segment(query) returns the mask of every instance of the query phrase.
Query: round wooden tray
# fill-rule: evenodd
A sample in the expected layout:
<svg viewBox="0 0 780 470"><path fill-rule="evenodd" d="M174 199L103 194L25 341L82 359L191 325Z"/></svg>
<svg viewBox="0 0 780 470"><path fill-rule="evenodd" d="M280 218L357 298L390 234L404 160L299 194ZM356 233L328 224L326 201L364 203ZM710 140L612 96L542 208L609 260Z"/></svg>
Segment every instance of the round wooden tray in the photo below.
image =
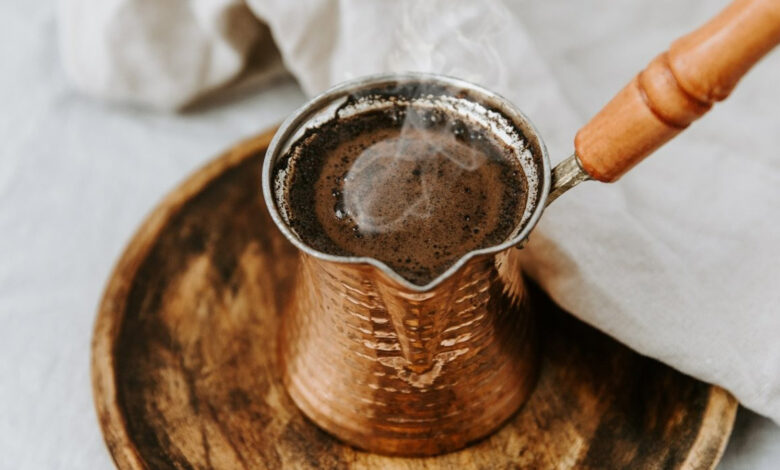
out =
<svg viewBox="0 0 780 470"><path fill-rule="evenodd" d="M282 386L275 362L278 318L297 268L296 251L275 228L265 209L260 189L260 165L272 131L240 144L193 175L167 197L145 221L121 257L109 281L98 313L92 347L92 382L97 411L107 445L119 469L246 468L403 468L512 468L557 469L580 468L714 468L730 435L738 402L724 390L693 379L634 352L559 310L537 289L533 289L542 322L543 352L540 380L528 402L499 432L461 451L430 458L409 459L371 454L346 446L314 426L296 408Z"/></svg>

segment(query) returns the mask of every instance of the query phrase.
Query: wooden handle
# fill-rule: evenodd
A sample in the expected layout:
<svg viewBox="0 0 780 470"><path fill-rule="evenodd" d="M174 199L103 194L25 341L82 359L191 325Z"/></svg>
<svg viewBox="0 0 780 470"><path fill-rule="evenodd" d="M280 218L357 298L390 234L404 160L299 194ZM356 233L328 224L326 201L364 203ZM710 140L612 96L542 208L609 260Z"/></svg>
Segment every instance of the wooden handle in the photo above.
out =
<svg viewBox="0 0 780 470"><path fill-rule="evenodd" d="M780 0L736 0L719 14L699 29L675 41L668 51L658 56L577 133L575 140L576 152L585 171L595 179L606 182L614 181L709 110L713 103L726 98L743 75L759 60L780 42Z"/></svg>

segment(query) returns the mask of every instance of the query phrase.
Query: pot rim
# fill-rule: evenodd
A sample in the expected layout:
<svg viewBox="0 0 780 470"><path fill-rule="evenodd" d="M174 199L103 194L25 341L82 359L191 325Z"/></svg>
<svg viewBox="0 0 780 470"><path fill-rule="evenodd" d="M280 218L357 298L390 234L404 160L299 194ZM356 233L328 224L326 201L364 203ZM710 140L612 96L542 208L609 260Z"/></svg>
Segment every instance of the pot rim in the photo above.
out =
<svg viewBox="0 0 780 470"><path fill-rule="evenodd" d="M337 263L371 265L406 289L415 292L426 292L435 288L462 268L468 261L479 256L495 254L522 243L534 228L544 210L551 184L551 166L546 146L537 129L528 117L503 96L467 81L445 75L429 73L391 73L370 75L341 83L319 94L292 113L280 126L267 149L262 168L262 190L266 205L273 221L285 237L302 252L321 260ZM421 285L410 282L385 263L372 257L362 256L342 256L325 253L310 247L295 234L281 216L272 189L272 176L273 166L287 143L310 117L318 111L363 89L391 84L404 84L413 82L428 83L475 92L499 105L499 111L523 131L524 137L535 140L541 154L542 170L538 177L538 183L541 187L536 204L521 230L514 236L499 244L470 251L459 258L452 266L428 283Z"/></svg>

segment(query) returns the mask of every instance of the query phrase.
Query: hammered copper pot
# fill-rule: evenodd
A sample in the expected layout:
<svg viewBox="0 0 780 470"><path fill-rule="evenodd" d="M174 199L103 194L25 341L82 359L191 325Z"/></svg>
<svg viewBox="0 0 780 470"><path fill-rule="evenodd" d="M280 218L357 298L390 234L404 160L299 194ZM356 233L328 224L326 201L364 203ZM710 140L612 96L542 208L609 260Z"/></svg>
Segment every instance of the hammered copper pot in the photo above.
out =
<svg viewBox="0 0 780 470"><path fill-rule="evenodd" d="M412 455L439 453L454 450L491 432L511 416L524 401L534 385L537 363L533 320L525 301L522 276L506 263L506 255L475 257L448 279L426 292L409 290L370 265L342 264L323 260L304 254L294 303L285 314L281 347L285 383L296 404L320 426L355 446L384 453Z"/></svg>
<svg viewBox="0 0 780 470"><path fill-rule="evenodd" d="M521 273L509 250L521 243L541 212L549 188L547 152L529 121L500 97L474 85L446 77L412 74L364 78L333 89L312 101L283 125L268 150L263 177L272 217L283 232L300 248L302 258L292 303L284 313L280 351L285 383L292 398L304 413L329 432L358 447L384 453L410 455L427 455L455 450L492 432L514 413L533 389L537 368L536 338ZM313 250L290 228L281 194L282 188L271 176L271 166L307 129L329 119L412 103L417 107L446 108L449 114L494 127L495 137L514 149L526 176L528 191L523 221L503 244L469 253L439 277L425 285L412 284L381 262L370 258L335 256Z"/></svg>
<svg viewBox="0 0 780 470"><path fill-rule="evenodd" d="M776 0L737 0L702 28L674 42L576 134L574 154L551 170L544 144L529 120L505 99L473 84L439 75L389 75L364 78L337 87L312 100L283 124L270 146L263 167L263 192L272 218L284 235L300 250L302 258L292 303L286 307L280 344L280 356L285 385L298 407L321 428L358 447L378 452L403 455L427 455L456 450L498 428L524 402L533 388L538 362L534 321L513 247L523 245L547 204L585 179L612 182L724 98L753 64L780 42L780 3ZM523 169L528 193L523 219L502 244L468 253L439 277L423 286L413 284L373 258L329 255L310 248L289 226L279 187L271 175L273 165L305 131L325 121L413 102L415 106L442 108L487 129L514 152Z"/></svg>

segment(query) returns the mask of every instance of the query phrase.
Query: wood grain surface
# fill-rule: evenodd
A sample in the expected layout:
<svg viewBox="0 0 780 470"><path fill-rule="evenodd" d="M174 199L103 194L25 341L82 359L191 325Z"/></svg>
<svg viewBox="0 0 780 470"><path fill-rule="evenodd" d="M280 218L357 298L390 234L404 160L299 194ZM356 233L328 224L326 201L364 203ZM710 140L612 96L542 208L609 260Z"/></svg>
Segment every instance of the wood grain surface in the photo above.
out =
<svg viewBox="0 0 780 470"><path fill-rule="evenodd" d="M240 144L189 178L164 200L144 222L119 261L107 285L96 323L92 348L92 373L95 404L107 445L119 469L240 469L287 468L421 469L460 468L604 469L617 468L646 469L713 468L728 440L738 403L723 389L704 384L634 352L556 308L537 288L531 290L541 322L541 370L538 384L525 405L498 432L458 452L432 457L411 459L376 455L346 446L317 428L298 411L284 390L277 364L276 342L280 311L288 300L298 261L294 248L276 230L266 212L260 189L260 166L271 132Z"/></svg>
<svg viewBox="0 0 780 470"><path fill-rule="evenodd" d="M763 57L780 43L780 0L735 0L703 26L673 43L668 51L657 57L582 128L575 137L575 149L582 166L592 178L605 182L614 181L707 112L715 102L725 99L744 75Z"/></svg>

